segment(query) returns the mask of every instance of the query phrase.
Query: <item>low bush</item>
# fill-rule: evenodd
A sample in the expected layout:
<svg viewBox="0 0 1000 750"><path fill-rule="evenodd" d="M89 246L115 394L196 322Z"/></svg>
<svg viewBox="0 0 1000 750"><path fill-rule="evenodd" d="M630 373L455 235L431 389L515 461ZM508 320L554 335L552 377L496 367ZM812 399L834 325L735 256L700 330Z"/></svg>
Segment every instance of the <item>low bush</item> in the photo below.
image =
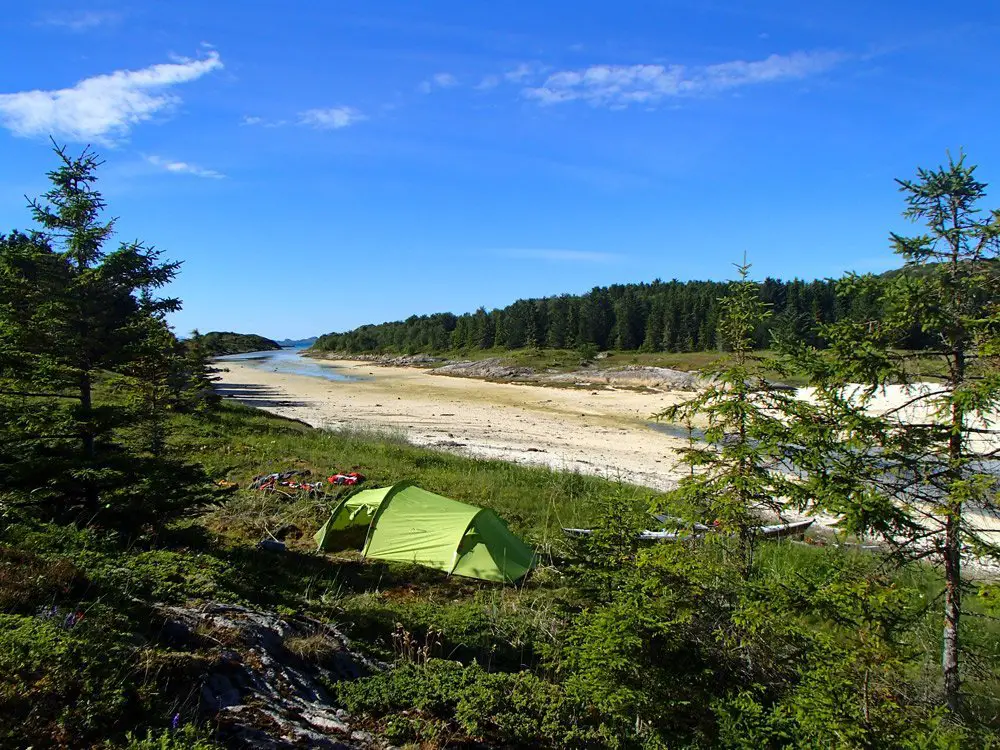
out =
<svg viewBox="0 0 1000 750"><path fill-rule="evenodd" d="M505 747L615 747L616 742L609 743L612 734L591 711L569 700L559 685L547 681L527 671L512 673L488 673L476 664L468 666L446 660L432 659L425 665L404 664L391 671L363 679L338 685L337 695L351 713L367 715L377 720L391 741L433 742L443 735ZM621 737L621 747L629 746L628 739Z"/></svg>
<svg viewBox="0 0 1000 750"><path fill-rule="evenodd" d="M121 750L219 750L220 746L211 741L209 734L201 728L189 724L175 729L165 729L158 732L149 729L144 736L139 736L129 733L126 738L126 743Z"/></svg>
<svg viewBox="0 0 1000 750"><path fill-rule="evenodd" d="M0 747L14 747L60 745L76 747L86 746L89 740L100 738L121 721L136 690L132 672L136 659L136 649L111 619L93 613L85 614L54 609L40 616L0 615L0 717Z"/></svg>
<svg viewBox="0 0 1000 750"><path fill-rule="evenodd" d="M154 601L175 603L193 599L207 599L228 598L225 588L220 582L227 572L226 565L213 555L161 549L119 554L114 556L84 554L80 556L81 563L89 568L92 579L104 589L123 595Z"/></svg>

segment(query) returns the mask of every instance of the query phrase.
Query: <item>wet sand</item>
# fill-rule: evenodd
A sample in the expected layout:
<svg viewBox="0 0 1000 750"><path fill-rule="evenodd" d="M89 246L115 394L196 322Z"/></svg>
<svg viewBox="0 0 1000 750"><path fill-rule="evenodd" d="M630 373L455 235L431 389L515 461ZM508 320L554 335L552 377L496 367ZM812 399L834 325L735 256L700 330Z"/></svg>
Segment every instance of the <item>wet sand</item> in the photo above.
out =
<svg viewBox="0 0 1000 750"><path fill-rule="evenodd" d="M685 441L656 431L649 426L653 414L692 394L683 392L643 392L600 385L588 390L505 383L432 375L424 369L374 366L366 362L334 361L323 363L360 380L345 382L274 371L245 362L229 361L217 363L229 371L220 373L219 389L227 396L321 428L369 428L402 433L411 443L468 455L596 475L665 490L674 486L682 468L676 466L676 449Z"/></svg>

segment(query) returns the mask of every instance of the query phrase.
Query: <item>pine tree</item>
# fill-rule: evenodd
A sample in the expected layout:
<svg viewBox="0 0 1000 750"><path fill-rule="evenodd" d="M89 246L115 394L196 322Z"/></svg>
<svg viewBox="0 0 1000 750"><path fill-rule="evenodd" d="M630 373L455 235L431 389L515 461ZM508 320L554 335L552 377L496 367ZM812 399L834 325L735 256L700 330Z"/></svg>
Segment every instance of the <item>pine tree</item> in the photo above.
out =
<svg viewBox="0 0 1000 750"><path fill-rule="evenodd" d="M465 316L461 316L458 320L455 328L450 337L450 349L465 349L469 335L469 319Z"/></svg>
<svg viewBox="0 0 1000 750"><path fill-rule="evenodd" d="M175 377L182 361L177 340L161 314L152 314L137 317L131 324L133 337L127 362L123 362L119 370L125 376L118 389L129 393L132 410L132 432L137 435L137 448L154 456L163 456L167 434L167 410L172 398ZM150 301L144 298L141 302L144 308Z"/></svg>
<svg viewBox="0 0 1000 750"><path fill-rule="evenodd" d="M917 236L889 235L895 251L906 263L899 273L887 279L849 278L840 286L853 302L853 316L820 329L830 350L803 354L817 385L817 395L827 416L825 443L814 455L814 491L824 509L843 515L846 530L883 536L901 560L932 559L941 564L945 580L942 668L945 703L954 712L961 706L960 649L961 600L963 587L962 551L968 544L979 553L996 556L1000 552L968 512L997 509L998 478L987 462L997 456L994 416L1000 404L1000 372L985 365L984 357L994 353L1000 324L1000 210L982 216L979 206L987 191L963 156L935 169L919 169L915 180L897 180L906 202L905 218L926 223L926 232ZM875 414L867 408L881 387L892 382L909 383L906 406ZM930 347L916 352L900 351L915 338Z"/></svg>
<svg viewBox="0 0 1000 750"><path fill-rule="evenodd" d="M53 499L60 504L53 513L60 514L76 484L69 475L76 465L79 436L76 420L75 397L71 389L66 368L53 353L57 350L62 323L69 318L62 293L68 282L68 269L46 239L38 234L26 235L16 231L0 237L0 489L33 491L29 504L43 506Z"/></svg>
<svg viewBox="0 0 1000 750"><path fill-rule="evenodd" d="M614 307L615 319L615 346L621 350L633 350L638 349L642 342L643 311L634 294L629 290L624 293Z"/></svg>

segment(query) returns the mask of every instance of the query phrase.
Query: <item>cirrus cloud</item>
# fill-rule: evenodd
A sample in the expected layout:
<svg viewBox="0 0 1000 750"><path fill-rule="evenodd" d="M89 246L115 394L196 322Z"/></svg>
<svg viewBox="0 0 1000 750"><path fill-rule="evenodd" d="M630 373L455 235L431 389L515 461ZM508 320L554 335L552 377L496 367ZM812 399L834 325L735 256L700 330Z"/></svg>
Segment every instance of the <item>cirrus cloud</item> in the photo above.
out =
<svg viewBox="0 0 1000 750"><path fill-rule="evenodd" d="M85 10L61 14L53 14L45 17L38 25L63 28L73 32L81 32L100 27L119 23L123 15L117 12Z"/></svg>
<svg viewBox="0 0 1000 750"><path fill-rule="evenodd" d="M646 64L626 65L594 65L581 69L560 71L552 74L539 86L525 88L522 95L546 105L582 100L594 106L624 107L633 104L653 104L667 98L704 94L782 80L797 80L825 71L843 60L843 56L834 52L797 52L789 55L773 55L758 61L739 60L703 66Z"/></svg>
<svg viewBox="0 0 1000 750"><path fill-rule="evenodd" d="M148 163L170 173L179 174L188 174L202 178L223 179L225 175L214 170L204 168L190 163L170 160L154 155L147 155L145 158Z"/></svg>
<svg viewBox="0 0 1000 750"><path fill-rule="evenodd" d="M328 108L319 108L307 110L299 114L299 123L319 129L339 129L344 128L366 119L365 115L355 108L348 106L339 106Z"/></svg>
<svg viewBox="0 0 1000 750"><path fill-rule="evenodd" d="M456 77L450 73L442 72L434 75L420 83L418 87L418 92L426 94L430 93L436 89L443 89L455 87L459 83Z"/></svg>
<svg viewBox="0 0 1000 750"><path fill-rule="evenodd" d="M193 81L224 66L218 54L212 50L206 58L153 65L139 70L121 70L84 79L71 88L52 90L35 90L0 95L0 124L16 135L25 137L52 135L75 141L92 140L108 144L127 135L131 128L176 105L181 100L169 91L172 86Z"/></svg>

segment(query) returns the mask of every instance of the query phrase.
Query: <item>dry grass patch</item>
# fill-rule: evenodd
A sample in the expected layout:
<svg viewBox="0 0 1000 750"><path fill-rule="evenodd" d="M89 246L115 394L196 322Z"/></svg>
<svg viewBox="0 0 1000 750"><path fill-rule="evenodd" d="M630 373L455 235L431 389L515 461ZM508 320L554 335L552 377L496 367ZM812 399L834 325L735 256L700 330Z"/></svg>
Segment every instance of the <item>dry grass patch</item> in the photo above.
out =
<svg viewBox="0 0 1000 750"><path fill-rule="evenodd" d="M307 663L322 665L327 662L337 653L343 649L340 642L321 632L317 632L309 635L287 637L283 643L285 649L298 658Z"/></svg>

